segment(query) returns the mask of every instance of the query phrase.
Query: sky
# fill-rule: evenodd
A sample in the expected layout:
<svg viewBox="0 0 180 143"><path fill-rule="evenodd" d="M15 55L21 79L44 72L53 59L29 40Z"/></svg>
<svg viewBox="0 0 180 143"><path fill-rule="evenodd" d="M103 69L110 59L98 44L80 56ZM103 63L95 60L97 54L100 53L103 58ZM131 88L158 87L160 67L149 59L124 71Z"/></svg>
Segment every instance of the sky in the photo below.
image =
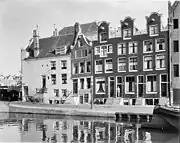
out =
<svg viewBox="0 0 180 143"><path fill-rule="evenodd" d="M88 23L88 22L105 20L111 23L114 27L120 25L120 20L123 20L126 16L130 16L135 19L135 24L138 29L145 29L145 16L149 16L153 12L158 12L162 14L162 20L164 24L167 24L167 12L168 1L156 0L0 0L0 73L5 75L14 74L18 74L21 68L21 53L21 48L25 49L29 41L32 36L32 32L38 24L39 30L40 38L52 36L54 24L56 24L57 29L59 30L66 26L74 25L75 22L84 23ZM175 1L171 1L172 3Z"/></svg>

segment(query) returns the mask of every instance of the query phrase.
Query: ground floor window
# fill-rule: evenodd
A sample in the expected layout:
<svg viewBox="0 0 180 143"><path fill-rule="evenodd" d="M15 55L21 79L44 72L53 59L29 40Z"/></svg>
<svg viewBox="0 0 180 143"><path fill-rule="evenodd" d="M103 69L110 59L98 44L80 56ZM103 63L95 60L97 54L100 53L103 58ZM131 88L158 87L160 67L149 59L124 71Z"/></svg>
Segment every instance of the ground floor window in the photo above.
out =
<svg viewBox="0 0 180 143"><path fill-rule="evenodd" d="M105 78L101 78L103 77L99 78L96 78L96 83L95 88L96 94L105 94L105 90L106 92L105 87Z"/></svg>
<svg viewBox="0 0 180 143"><path fill-rule="evenodd" d="M73 94L77 94L78 92L78 80L77 79L73 79Z"/></svg>
<svg viewBox="0 0 180 143"><path fill-rule="evenodd" d="M52 104L52 100L49 100L49 104Z"/></svg>
<svg viewBox="0 0 180 143"><path fill-rule="evenodd" d="M134 93L135 91L135 77L133 76L126 76L125 79L125 89L126 93Z"/></svg>
<svg viewBox="0 0 180 143"><path fill-rule="evenodd" d="M109 77L109 95L110 97L114 97L115 95L115 78L113 77Z"/></svg>
<svg viewBox="0 0 180 143"><path fill-rule="evenodd" d="M146 91L147 93L156 92L157 90L157 82L156 75L148 75L146 79Z"/></svg>
<svg viewBox="0 0 180 143"><path fill-rule="evenodd" d="M88 94L84 94L84 103L88 103L89 99L89 95Z"/></svg>
<svg viewBox="0 0 180 143"><path fill-rule="evenodd" d="M117 97L122 97L123 93L123 78L119 76L118 78L117 76L116 83L116 93Z"/></svg>
<svg viewBox="0 0 180 143"><path fill-rule="evenodd" d="M161 90L160 88L161 94L162 97L167 97L168 93L168 78L167 74L161 74L160 77L160 82L161 86L160 84Z"/></svg>
<svg viewBox="0 0 180 143"><path fill-rule="evenodd" d="M151 99L145 99L146 106L147 105L158 105L159 103L159 99L149 98Z"/></svg>
<svg viewBox="0 0 180 143"><path fill-rule="evenodd" d="M137 77L137 87L138 85L137 90L138 90L137 93L137 97L142 97L143 96L144 88L144 77L145 76L141 75Z"/></svg>

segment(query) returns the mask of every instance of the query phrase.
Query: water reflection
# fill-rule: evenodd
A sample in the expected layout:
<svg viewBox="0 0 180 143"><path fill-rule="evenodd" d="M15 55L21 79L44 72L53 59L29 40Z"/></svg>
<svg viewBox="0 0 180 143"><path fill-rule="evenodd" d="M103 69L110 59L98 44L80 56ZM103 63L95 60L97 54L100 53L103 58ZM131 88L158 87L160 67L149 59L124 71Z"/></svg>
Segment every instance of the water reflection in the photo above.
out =
<svg viewBox="0 0 180 143"><path fill-rule="evenodd" d="M10 121L8 118L8 122L2 121L0 123L0 136L4 137L0 139L0 142L31 142L54 143L156 143L179 143L179 133L161 130L150 130L141 128L141 124L133 124L135 125L124 123L116 123L111 120L105 120L87 119L68 117L61 117L51 118L51 116L46 117L46 116L41 117L33 116L29 117L23 114L16 114L16 118ZM10 131L14 135L14 140L8 138L8 135L10 135Z"/></svg>

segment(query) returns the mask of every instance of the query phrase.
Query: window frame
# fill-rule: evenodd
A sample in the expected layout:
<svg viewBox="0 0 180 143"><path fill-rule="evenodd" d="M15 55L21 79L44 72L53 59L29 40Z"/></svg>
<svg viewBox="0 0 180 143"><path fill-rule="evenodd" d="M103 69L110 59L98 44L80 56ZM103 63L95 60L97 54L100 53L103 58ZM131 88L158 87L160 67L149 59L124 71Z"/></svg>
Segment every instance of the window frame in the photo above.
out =
<svg viewBox="0 0 180 143"><path fill-rule="evenodd" d="M125 28L127 29L123 29L123 38L124 40L128 40L132 38L132 29L130 28Z"/></svg>
<svg viewBox="0 0 180 143"><path fill-rule="evenodd" d="M156 74L150 74L146 75L146 94L157 94L158 90L157 85L158 85L157 81L158 83L157 79L158 79ZM147 84L147 77L149 76L155 76L156 78L156 84L155 88L156 86L156 91L148 92L147 87L148 87Z"/></svg>
<svg viewBox="0 0 180 143"><path fill-rule="evenodd" d="M124 86L123 80L123 76L116 76L115 81L116 79L116 81L115 85L116 83L115 87L116 97L123 97L123 92L124 94L123 89L124 91L124 87L123 84ZM118 91L117 88L118 85L121 85L122 87L122 91L120 91L120 96L118 96L117 91ZM117 81L118 77L122 78L121 79L121 83L118 83L118 79Z"/></svg>
<svg viewBox="0 0 180 143"><path fill-rule="evenodd" d="M173 70L174 78L178 78L179 76L179 64L173 64ZM175 67L177 67L178 72L176 74Z"/></svg>
<svg viewBox="0 0 180 143"><path fill-rule="evenodd" d="M51 74L51 83L52 85L56 85L57 79L56 78L56 74ZM53 76L55 77L52 77Z"/></svg>
<svg viewBox="0 0 180 143"><path fill-rule="evenodd" d="M101 59L97 59L96 61L95 59L95 64L93 65L95 65L95 74L99 74L103 73L103 60ZM96 69L99 69L97 68L96 67L97 66L96 63L97 61L101 61L102 62L101 67L102 71L99 72L99 70L97 73Z"/></svg>
<svg viewBox="0 0 180 143"><path fill-rule="evenodd" d="M63 70L67 69L67 60L61 60L61 69ZM65 66L62 65L65 64Z"/></svg>
<svg viewBox="0 0 180 143"><path fill-rule="evenodd" d="M128 61L129 65L129 72L137 72L138 70L138 57L136 56L133 56L129 57L129 63ZM136 63L137 69L135 70L131 70L130 65L131 67L132 63L130 63L130 58L137 58L137 63L136 61L137 65Z"/></svg>
<svg viewBox="0 0 180 143"><path fill-rule="evenodd" d="M156 52L161 52L166 50L165 43L165 38L159 38L157 38L156 40L155 38L155 42L156 46L155 44L156 50ZM164 46L163 50L160 50L159 48L159 44L157 43L158 41L158 39L160 40L160 39L164 39L163 48Z"/></svg>
<svg viewBox="0 0 180 143"><path fill-rule="evenodd" d="M136 81L136 76L132 75L127 75L123 78L125 78L124 83L125 83L125 94L135 94L136 90L135 87L136 89L135 85ZM126 77L134 77L134 91L132 92L127 91L129 92L126 91L127 90L126 83Z"/></svg>
<svg viewBox="0 0 180 143"><path fill-rule="evenodd" d="M104 63L105 73L112 73L113 71L113 59L111 58L106 58L105 60L104 58ZM107 67L105 66L107 66L106 62L107 63L106 61L108 60L112 60L112 71L107 71Z"/></svg>
<svg viewBox="0 0 180 143"><path fill-rule="evenodd" d="M108 33L106 32L101 32L99 35L99 39L100 43L104 43L107 42L108 38ZM103 38L102 34L106 34L106 39L105 40L103 39L102 41L102 36Z"/></svg>
<svg viewBox="0 0 180 143"><path fill-rule="evenodd" d="M51 69L52 70L56 70L56 64L57 66L56 61L50 61Z"/></svg>
<svg viewBox="0 0 180 143"><path fill-rule="evenodd" d="M87 67L85 67L85 62L83 61L84 62L79 62L79 74L85 74L85 70L87 70L85 68ZM84 67L83 69L84 71L82 73L81 71L81 67L81 63L84 63L84 66L83 65L82 67Z"/></svg>
<svg viewBox="0 0 180 143"><path fill-rule="evenodd" d="M152 53L153 51L153 40L151 39L147 39L149 40L143 40L143 53ZM144 50L148 48L146 47L145 46L145 42L147 41L152 42L151 47L151 51Z"/></svg>
<svg viewBox="0 0 180 143"><path fill-rule="evenodd" d="M126 57L118 57L117 60L117 71L120 72L126 72L127 68ZM125 70L121 71L119 69L119 59L125 59L125 63L124 61L125 66Z"/></svg>
<svg viewBox="0 0 180 143"><path fill-rule="evenodd" d="M118 49L117 54L118 55L126 55L126 50L127 46L126 43L118 43L117 46L117 51ZM121 53L118 51L123 51L123 53ZM124 51L124 49L125 49L125 50Z"/></svg>
<svg viewBox="0 0 180 143"><path fill-rule="evenodd" d="M156 70L165 70L166 68L166 60L165 53L161 54L156 54L155 59L156 61ZM157 59L158 56L164 56L164 67L160 68L162 67L158 68L157 67L158 67L157 64L158 64ZM158 58L158 60L159 60L159 59Z"/></svg>
<svg viewBox="0 0 180 143"><path fill-rule="evenodd" d="M179 40L173 40L173 51L174 53L178 53L179 52ZM178 46L175 48L175 45ZM175 44L176 43L176 44ZM176 50L175 50L176 49Z"/></svg>
<svg viewBox="0 0 180 143"><path fill-rule="evenodd" d="M155 25L149 25L149 36L158 36L159 34L159 29L158 24L153 24ZM150 28L157 28L157 29L153 29L153 30ZM154 31L156 31L157 30L157 33L154 33ZM153 31L153 33L150 32Z"/></svg>
<svg viewBox="0 0 180 143"><path fill-rule="evenodd" d="M137 75L137 97L143 97L144 91L145 91L144 86L145 82L144 84L144 75ZM143 91L142 96L139 96L139 88L138 90L139 85L143 85ZM141 82L139 81L139 77L143 77L143 82Z"/></svg>
<svg viewBox="0 0 180 143"><path fill-rule="evenodd" d="M160 74L160 84L159 82L160 86L159 84L160 87L160 97L168 97L168 74L166 73L162 73L164 74ZM161 91L162 91L161 86L162 88L162 84L166 84L167 88L166 91L167 89L167 96L162 96L162 92ZM162 81L162 75L166 75L167 81Z"/></svg>
<svg viewBox="0 0 180 143"><path fill-rule="evenodd" d="M133 41L128 43L129 54L137 54L138 52L138 42L137 41ZM131 52L130 48L131 50L131 48L135 48L135 53ZM131 44L132 44L132 45L131 46ZM132 51L133 51L133 50L132 49Z"/></svg>
<svg viewBox="0 0 180 143"><path fill-rule="evenodd" d="M179 29L179 19L178 18L175 18L173 19L173 29ZM175 21L177 21L175 22ZM176 24L175 23L176 23Z"/></svg>
<svg viewBox="0 0 180 143"><path fill-rule="evenodd" d="M78 67L78 63L73 63L73 67L72 70L73 68L73 73L74 75L79 73L79 69L78 68L80 67ZM76 68L77 66L77 73L75 72L76 70L74 65L77 65Z"/></svg>
<svg viewBox="0 0 180 143"><path fill-rule="evenodd" d="M143 71L153 71L153 55L144 55L143 58ZM152 67L151 69L145 69L145 57L151 57L152 59L152 63L151 61Z"/></svg>
<svg viewBox="0 0 180 143"><path fill-rule="evenodd" d="M63 84L67 84L67 73L63 73L62 75L61 73L61 81L62 79L61 83ZM64 77L62 76L65 75Z"/></svg>

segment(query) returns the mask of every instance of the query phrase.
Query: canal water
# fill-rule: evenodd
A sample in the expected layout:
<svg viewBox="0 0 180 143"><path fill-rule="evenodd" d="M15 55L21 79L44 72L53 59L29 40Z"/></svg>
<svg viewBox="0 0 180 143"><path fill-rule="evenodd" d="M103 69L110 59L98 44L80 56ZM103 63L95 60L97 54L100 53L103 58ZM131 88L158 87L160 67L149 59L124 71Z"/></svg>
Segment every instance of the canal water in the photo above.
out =
<svg viewBox="0 0 180 143"><path fill-rule="evenodd" d="M116 122L111 119L94 118L76 117L52 115L44 115L26 114L4 113L0 113L0 143L13 142L18 142L23 143L27 142L50 143L180 143L180 133L174 130L152 129L142 128L140 124L136 124Z"/></svg>

